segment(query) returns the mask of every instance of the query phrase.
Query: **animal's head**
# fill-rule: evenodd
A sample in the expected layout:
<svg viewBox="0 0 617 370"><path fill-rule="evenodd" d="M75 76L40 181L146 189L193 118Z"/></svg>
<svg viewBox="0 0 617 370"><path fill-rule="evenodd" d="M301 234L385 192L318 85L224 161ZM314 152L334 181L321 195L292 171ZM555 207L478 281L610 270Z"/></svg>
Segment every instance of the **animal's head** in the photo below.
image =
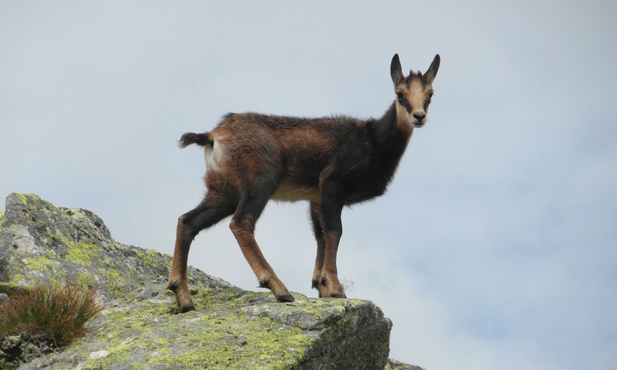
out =
<svg viewBox="0 0 617 370"><path fill-rule="evenodd" d="M391 75L394 85L396 96L396 109L398 117L413 127L422 127L427 121L428 106L429 106L433 92L432 83L438 71L440 63L440 56L436 55L428 70L424 73L410 71L410 73L406 78L403 74L398 54L395 54L391 63Z"/></svg>

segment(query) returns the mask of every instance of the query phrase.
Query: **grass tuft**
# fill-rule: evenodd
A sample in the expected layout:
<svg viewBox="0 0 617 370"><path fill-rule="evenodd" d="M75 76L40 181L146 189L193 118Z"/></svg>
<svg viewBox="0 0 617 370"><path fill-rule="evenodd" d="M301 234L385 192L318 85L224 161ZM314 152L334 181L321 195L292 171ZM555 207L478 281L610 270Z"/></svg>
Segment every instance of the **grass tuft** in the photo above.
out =
<svg viewBox="0 0 617 370"><path fill-rule="evenodd" d="M96 300L96 292L92 289L85 292L72 283L66 282L63 286L58 284L50 286L38 284L32 288L12 294L9 299L0 302L0 339L10 335L16 335L24 332L41 336L49 340L56 347L62 347L85 335L86 331L84 326L88 321L99 313L103 308Z"/></svg>

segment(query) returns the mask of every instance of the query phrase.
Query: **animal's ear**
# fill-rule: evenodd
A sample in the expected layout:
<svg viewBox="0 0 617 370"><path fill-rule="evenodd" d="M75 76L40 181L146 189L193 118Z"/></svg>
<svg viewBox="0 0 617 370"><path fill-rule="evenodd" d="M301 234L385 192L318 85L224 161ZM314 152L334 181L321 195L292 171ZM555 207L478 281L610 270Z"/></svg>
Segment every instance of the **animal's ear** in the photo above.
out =
<svg viewBox="0 0 617 370"><path fill-rule="evenodd" d="M440 63L440 58L439 54L437 54L431 64L427 71L425 72L424 76L428 83L432 83L438 71Z"/></svg>
<svg viewBox="0 0 617 370"><path fill-rule="evenodd" d="M391 76L393 82L395 86L404 78L402 71L400 62L398 54L395 54L392 59L390 68Z"/></svg>

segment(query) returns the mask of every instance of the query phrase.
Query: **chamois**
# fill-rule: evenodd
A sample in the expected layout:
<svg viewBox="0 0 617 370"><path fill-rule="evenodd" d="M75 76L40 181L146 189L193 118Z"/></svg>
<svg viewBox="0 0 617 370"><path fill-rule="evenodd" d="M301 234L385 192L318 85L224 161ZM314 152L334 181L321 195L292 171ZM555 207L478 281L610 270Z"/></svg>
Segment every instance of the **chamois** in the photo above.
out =
<svg viewBox="0 0 617 370"><path fill-rule="evenodd" d="M324 117L312 119L251 113L227 114L214 130L201 134L185 133L178 144L182 147L194 144L204 147L207 170L204 177L207 190L205 197L198 206L178 218L175 247L168 288L174 292L179 313L194 309L187 283L187 260L192 241L199 232L232 215L230 228L261 287L270 289L279 302L292 302L294 298L265 259L254 237L255 224L270 199L293 202L306 199L310 204L310 213L314 235L317 242L317 253L311 287L318 289L319 297L347 297L337 275L336 257L342 230L341 215L343 207L365 201L383 194L391 181L414 129L422 127L427 121L427 111L433 95L432 83L439 69L440 58L437 54L425 74L411 72L406 78L403 74L398 54L392 57L390 70L395 92L395 100L381 118L364 120L343 116Z"/></svg>

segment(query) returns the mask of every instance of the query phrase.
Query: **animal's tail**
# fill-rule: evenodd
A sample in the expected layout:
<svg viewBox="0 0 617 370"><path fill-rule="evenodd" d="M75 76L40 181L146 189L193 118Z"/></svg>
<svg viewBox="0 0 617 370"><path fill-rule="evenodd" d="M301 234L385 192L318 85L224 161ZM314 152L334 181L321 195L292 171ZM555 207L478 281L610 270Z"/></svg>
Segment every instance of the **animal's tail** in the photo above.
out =
<svg viewBox="0 0 617 370"><path fill-rule="evenodd" d="M197 133L187 132L189 133L184 133L179 141L179 145L182 149L189 145L193 144L197 144L203 146L214 143L212 139L209 135L209 133L195 134Z"/></svg>

